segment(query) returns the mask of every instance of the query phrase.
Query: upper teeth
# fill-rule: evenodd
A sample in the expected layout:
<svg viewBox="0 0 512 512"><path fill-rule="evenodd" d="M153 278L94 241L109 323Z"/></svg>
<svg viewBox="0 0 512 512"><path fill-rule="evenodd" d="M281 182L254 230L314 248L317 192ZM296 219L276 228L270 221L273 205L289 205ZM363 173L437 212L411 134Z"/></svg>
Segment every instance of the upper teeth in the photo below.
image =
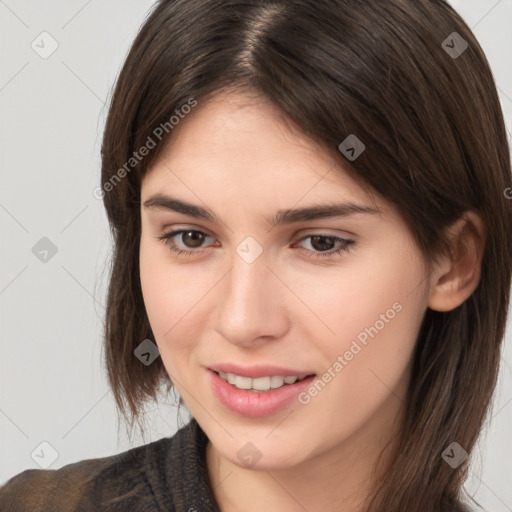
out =
<svg viewBox="0 0 512 512"><path fill-rule="evenodd" d="M231 384L240 389L248 390L252 389L260 391L264 391L281 387L285 384L294 384L297 380L301 380L306 377L300 378L296 376L289 376L285 377L279 376L252 378L240 376L231 373L219 372L221 378Z"/></svg>

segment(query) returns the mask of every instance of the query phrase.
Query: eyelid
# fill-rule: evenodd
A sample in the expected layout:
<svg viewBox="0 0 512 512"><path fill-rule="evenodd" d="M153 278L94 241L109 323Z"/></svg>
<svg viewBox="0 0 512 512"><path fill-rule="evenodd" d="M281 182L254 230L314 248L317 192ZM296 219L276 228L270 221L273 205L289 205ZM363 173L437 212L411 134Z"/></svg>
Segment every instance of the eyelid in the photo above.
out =
<svg viewBox="0 0 512 512"><path fill-rule="evenodd" d="M357 235L354 233L343 229L329 228L323 227L325 228L305 228L300 230L294 234L293 238L307 236L323 236L343 238L352 238L356 239Z"/></svg>
<svg viewBox="0 0 512 512"><path fill-rule="evenodd" d="M163 233L167 233L173 231L198 231L206 234L209 236L213 236L210 231L202 226L191 224L182 223L184 224L177 223L169 224L165 223L159 230Z"/></svg>
<svg viewBox="0 0 512 512"><path fill-rule="evenodd" d="M323 235L323 236L343 238L357 238L356 234L347 230L342 230L334 228L319 227L317 228L301 228L300 230L296 230L290 239L302 239L308 235L315 236ZM186 224L182 225L178 224L174 224L170 226L163 226L159 231L166 233L184 231L198 231L212 238L216 238L211 231L201 226L190 224ZM337 232L332 233L330 231L332 230Z"/></svg>

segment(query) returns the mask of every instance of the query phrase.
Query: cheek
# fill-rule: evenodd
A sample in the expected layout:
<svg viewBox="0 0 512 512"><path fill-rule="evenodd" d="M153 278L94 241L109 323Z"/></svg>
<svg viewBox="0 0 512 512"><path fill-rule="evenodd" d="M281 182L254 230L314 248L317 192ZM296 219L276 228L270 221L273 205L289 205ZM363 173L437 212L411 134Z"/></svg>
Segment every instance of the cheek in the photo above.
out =
<svg viewBox="0 0 512 512"><path fill-rule="evenodd" d="M331 373L324 378L334 385L327 384L336 395L327 395L359 410L366 407L369 411L400 385L415 346L417 336L426 307L426 302L421 284L425 276L423 264L417 253L412 250L390 246L382 246L380 251L372 251L373 261L365 257L354 257L346 267L340 267L339 272L317 273L315 280L305 276L296 276L297 293L316 315L308 316L308 322L301 322L309 339L314 341L321 354L326 371ZM386 259L385 254L393 255Z"/></svg>
<svg viewBox="0 0 512 512"><path fill-rule="evenodd" d="M155 339L165 366L170 373L179 374L179 368L183 368L179 361L183 362L183 358L189 358L200 337L199 333L204 327L204 322L199 319L205 312L206 301L203 300L215 283L209 283L207 276L203 278L199 277L198 273L192 273L189 267L173 263L163 247L155 246L151 240L146 240L142 235L140 253L140 270L141 286L146 310Z"/></svg>

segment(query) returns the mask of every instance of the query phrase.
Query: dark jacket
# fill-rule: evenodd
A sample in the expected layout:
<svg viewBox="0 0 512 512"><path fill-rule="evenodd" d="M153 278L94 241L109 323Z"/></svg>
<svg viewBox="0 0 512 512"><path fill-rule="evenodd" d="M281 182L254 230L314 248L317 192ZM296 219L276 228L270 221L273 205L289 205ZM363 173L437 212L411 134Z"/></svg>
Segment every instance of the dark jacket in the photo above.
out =
<svg viewBox="0 0 512 512"><path fill-rule="evenodd" d="M86 460L70 464L56 470L27 470L11 478L0 490L0 512L96 512L100 511L119 512L220 512L210 488L205 460L207 438L194 418L174 435L124 452L114 456Z"/></svg>

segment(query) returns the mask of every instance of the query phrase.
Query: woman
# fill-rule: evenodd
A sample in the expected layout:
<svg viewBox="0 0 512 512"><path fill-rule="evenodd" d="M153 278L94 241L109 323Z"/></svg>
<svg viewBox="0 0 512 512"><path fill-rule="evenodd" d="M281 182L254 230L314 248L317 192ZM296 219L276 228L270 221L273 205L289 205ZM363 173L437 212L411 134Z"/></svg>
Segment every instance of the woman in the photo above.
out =
<svg viewBox="0 0 512 512"><path fill-rule="evenodd" d="M102 185L97 191L103 198L115 242L105 330L107 373L119 408L131 426L141 420L143 405L163 387L176 388L194 418L174 435L111 457L77 462L55 471L29 470L11 479L0 491L0 508L8 510L269 511L428 512L471 510L461 489L496 383L509 299L512 207L504 192L511 187L511 170L504 122L488 62L469 28L445 1L161 0L144 23L120 73L112 99L102 147Z"/></svg>

